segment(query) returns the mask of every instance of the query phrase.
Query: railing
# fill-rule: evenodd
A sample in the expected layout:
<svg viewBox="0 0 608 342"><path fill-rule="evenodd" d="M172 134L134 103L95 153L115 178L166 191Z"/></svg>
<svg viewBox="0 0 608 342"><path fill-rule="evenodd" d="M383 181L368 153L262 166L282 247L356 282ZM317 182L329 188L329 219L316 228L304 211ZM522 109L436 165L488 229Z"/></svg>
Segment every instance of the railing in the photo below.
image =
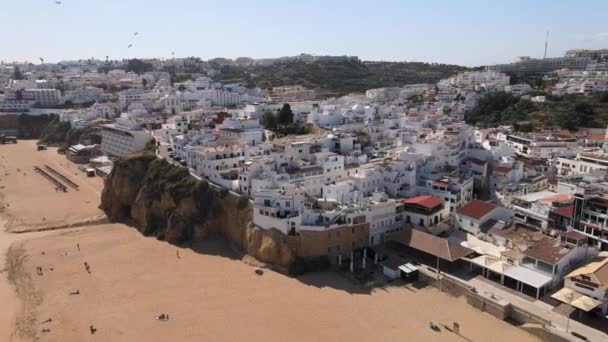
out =
<svg viewBox="0 0 608 342"><path fill-rule="evenodd" d="M78 191L79 190L79 186L75 183L54 169L47 165L45 165L45 168L54 175L61 179L62 180L66 183L73 188Z"/></svg>
<svg viewBox="0 0 608 342"><path fill-rule="evenodd" d="M36 166L34 166L34 170L40 174L56 186L56 188L64 192L68 191L67 190L67 187L40 168Z"/></svg>

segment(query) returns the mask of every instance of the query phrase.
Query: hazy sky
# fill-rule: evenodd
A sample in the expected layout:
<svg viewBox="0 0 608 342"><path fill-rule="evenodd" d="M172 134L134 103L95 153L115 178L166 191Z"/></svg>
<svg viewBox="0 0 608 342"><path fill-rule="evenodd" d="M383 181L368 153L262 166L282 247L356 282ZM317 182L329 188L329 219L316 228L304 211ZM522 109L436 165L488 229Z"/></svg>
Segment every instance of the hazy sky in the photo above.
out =
<svg viewBox="0 0 608 342"><path fill-rule="evenodd" d="M257 58L303 54L356 55L365 60L418 61L479 65L511 61L515 56L526 55L542 58L546 30L550 31L548 56L557 56L572 48L608 48L608 0L589 1L543 0L524 1L520 0L485 1L427 0L422 1L392 0L361 1L357 0L164 0L62 0L62 5L56 5L54 0L0 0L0 22L3 29L0 59L38 62L39 56L48 61L91 58L170 57L173 50L176 57L199 56L203 58L247 56Z"/></svg>

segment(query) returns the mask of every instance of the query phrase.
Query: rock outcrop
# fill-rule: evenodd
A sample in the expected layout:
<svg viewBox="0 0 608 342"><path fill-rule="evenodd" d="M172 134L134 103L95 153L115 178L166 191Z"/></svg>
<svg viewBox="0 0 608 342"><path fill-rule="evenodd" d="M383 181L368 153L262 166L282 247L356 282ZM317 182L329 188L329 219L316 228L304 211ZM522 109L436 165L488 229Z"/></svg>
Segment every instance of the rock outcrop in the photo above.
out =
<svg viewBox="0 0 608 342"><path fill-rule="evenodd" d="M101 207L106 213L111 221L131 223L144 235L155 236L170 243L178 244L193 239L203 239L212 234L220 234L250 255L266 263L281 265L290 265L295 259L295 253L288 245L286 236L277 230L262 230L252 224L252 209L248 201L225 191L216 191L205 181L199 181L190 176L187 169L172 165L150 153L140 153L119 159L106 180L102 196Z"/></svg>

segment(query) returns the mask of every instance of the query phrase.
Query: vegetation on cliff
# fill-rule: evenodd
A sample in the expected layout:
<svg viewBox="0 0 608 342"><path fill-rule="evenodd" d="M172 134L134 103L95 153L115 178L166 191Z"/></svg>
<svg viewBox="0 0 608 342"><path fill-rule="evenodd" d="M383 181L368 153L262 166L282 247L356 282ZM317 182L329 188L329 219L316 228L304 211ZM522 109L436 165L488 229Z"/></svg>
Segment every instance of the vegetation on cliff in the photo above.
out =
<svg viewBox="0 0 608 342"><path fill-rule="evenodd" d="M202 239L211 234L220 234L248 254L262 261L274 264L287 265L293 262L295 253L286 243L286 237L277 230L263 230L251 225L252 210L248 197L244 195L236 196L223 189L215 190L206 180L198 180L191 176L186 168L176 166L158 158L147 150L142 152L124 157L115 162L113 170L105 181L101 206L111 220L129 223L137 227L144 235L153 236L171 243L180 244L188 240Z"/></svg>
<svg viewBox="0 0 608 342"><path fill-rule="evenodd" d="M62 151L73 145L81 143L94 144L101 144L101 136L99 132L99 128L96 124L85 128L72 128L70 122L62 122L57 118L49 123L45 129L40 133L39 143L59 147L59 151Z"/></svg>
<svg viewBox="0 0 608 342"><path fill-rule="evenodd" d="M368 89L417 83L434 83L441 79L469 69L461 66L444 64L415 62L365 62L351 60L347 61L285 62L265 66L259 65L250 66L216 65L219 74L214 75L215 80L229 82L240 82L250 87L256 86L267 89L272 87L297 84L312 89L316 89L319 94L329 96L339 96L354 92L362 92Z"/></svg>
<svg viewBox="0 0 608 342"><path fill-rule="evenodd" d="M143 152L122 159L116 162L114 168L107 181L102 196L102 207L112 220L124 220L129 218L135 220L142 233L172 242L179 243L193 238L195 226L207 220L211 211L217 203L217 193L209 189L209 184L203 180L197 180L190 176L186 168L175 166L164 160L157 159L155 155L148 152ZM112 195L119 198L111 199ZM121 186L126 189L120 190Z"/></svg>
<svg viewBox="0 0 608 342"><path fill-rule="evenodd" d="M14 131L18 138L23 139L38 139L50 123L58 119L58 115L54 114L31 115L25 114L6 114L0 116L0 130L7 131Z"/></svg>
<svg viewBox="0 0 608 342"><path fill-rule="evenodd" d="M495 127L501 125L512 125L519 131L530 131L536 128L540 129L547 127L555 126L573 131L583 128L604 128L608 122L608 93L599 93L588 97L581 94L570 94L562 96L556 96L546 95L546 101L542 103L535 102L503 92L496 92L483 97L473 109L465 114L465 119L467 123L481 127Z"/></svg>

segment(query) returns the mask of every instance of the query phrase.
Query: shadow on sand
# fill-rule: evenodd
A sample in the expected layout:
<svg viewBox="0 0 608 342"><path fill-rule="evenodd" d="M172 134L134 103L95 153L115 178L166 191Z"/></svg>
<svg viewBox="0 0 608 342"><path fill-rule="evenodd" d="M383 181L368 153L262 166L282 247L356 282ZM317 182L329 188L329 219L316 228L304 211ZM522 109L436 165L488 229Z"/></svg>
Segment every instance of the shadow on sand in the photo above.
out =
<svg viewBox="0 0 608 342"><path fill-rule="evenodd" d="M364 295L370 295L373 289L362 285L358 284L352 280L348 279L336 271L330 270L322 271L309 273L293 278L308 286L313 286L319 288L331 288L333 289L347 292L351 294Z"/></svg>
<svg viewBox="0 0 608 342"><path fill-rule="evenodd" d="M295 279L305 285L320 288L329 288L350 293L354 295L370 295L373 291L380 290L388 291L390 287L405 287L410 291L414 292L424 287L424 284L420 282L406 284L400 281L387 283L378 272L382 273L378 267L374 281L365 283L354 278L352 274L343 270L333 269L322 271L311 272L306 274L294 277L289 275L286 268L276 267L259 262L260 267L267 268L282 274L287 277ZM236 261L242 262L247 256L240 248L219 234L214 234L202 240L193 240L180 244L167 243L176 248L176 257L181 258L185 250L190 250L198 254L221 257ZM131 224L127 224L130 228L138 230L135 226ZM148 236L148 238L154 238L154 236Z"/></svg>
<svg viewBox="0 0 608 342"><path fill-rule="evenodd" d="M233 245L224 238L218 235L208 237L204 240L195 240L179 245L173 245L176 247L184 249L189 249L198 254L217 256L227 258L233 260L241 261L246 254L240 251L239 251L237 247Z"/></svg>

